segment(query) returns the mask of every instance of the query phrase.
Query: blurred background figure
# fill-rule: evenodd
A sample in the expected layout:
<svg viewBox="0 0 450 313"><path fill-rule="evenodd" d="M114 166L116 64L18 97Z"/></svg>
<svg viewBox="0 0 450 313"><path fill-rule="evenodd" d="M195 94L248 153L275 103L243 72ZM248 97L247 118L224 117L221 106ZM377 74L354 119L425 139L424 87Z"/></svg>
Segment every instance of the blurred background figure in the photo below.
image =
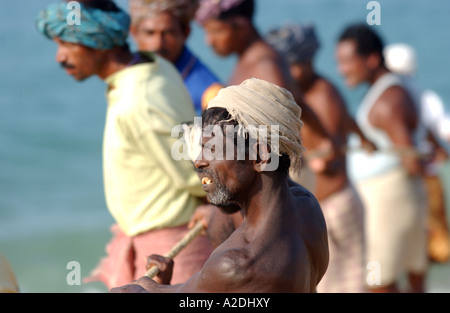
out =
<svg viewBox="0 0 450 313"><path fill-rule="evenodd" d="M417 292L424 292L426 274L428 269L426 219L426 195L422 179L423 167L422 155L418 151L418 145L424 133L419 117L419 103L404 85L400 77L392 73L386 68L383 53L384 44L382 38L370 27L364 23L347 26L339 37L336 49L336 55L339 71L348 86L352 88L364 83L369 84L369 88L358 108L356 121L366 137L376 145L377 151L370 153L362 152L349 154L349 171L365 206L365 215L367 262L376 262L381 270L378 282L367 282L372 292L399 292L398 283L402 276L407 275L410 291Z"/></svg>
<svg viewBox="0 0 450 313"><path fill-rule="evenodd" d="M412 92L416 92L420 101L420 115L421 121L428 130L428 135L424 141L420 144L422 149L428 150L432 156L425 167L424 180L428 197L428 223L429 233L428 252L431 260L437 262L447 262L450 257L450 244L447 220L447 215L445 209L446 201L440 176L441 169L445 161L447 161L449 156L445 144L450 142L450 115L445 110L444 103L437 93L431 90L421 88L416 78L418 65L417 58L415 51L411 46L403 43L396 43L385 46L384 55L387 67L393 72L404 76L405 82Z"/></svg>
<svg viewBox="0 0 450 313"><path fill-rule="evenodd" d="M19 292L19 288L18 283L12 268L9 262L4 256L0 254L0 293L17 293Z"/></svg>
<svg viewBox="0 0 450 313"><path fill-rule="evenodd" d="M198 7L198 0L130 0L129 5L132 22L130 32L136 43L139 51L149 51L157 53L174 64L182 76L185 84L190 94L195 107L196 114L201 115L202 108L205 108L210 99L212 99L222 87L222 86L215 74L208 68L201 61L187 46L187 41L191 32L191 28L190 24Z"/></svg>
<svg viewBox="0 0 450 313"><path fill-rule="evenodd" d="M317 288L317 292L367 292L365 285L364 238L364 212L361 200L347 176L345 153L335 155L333 160L327 163L326 167L316 174L314 194L319 201L327 223L328 237L330 256L328 269ZM309 105L339 146L345 146L351 126L357 126L346 107L344 100L333 84L317 72L314 66L314 57L320 45L313 24L289 24L283 27L269 31L265 38L287 61L292 75L303 94L305 102ZM303 137L303 140L308 147L309 138ZM295 182L297 177L292 177Z"/></svg>

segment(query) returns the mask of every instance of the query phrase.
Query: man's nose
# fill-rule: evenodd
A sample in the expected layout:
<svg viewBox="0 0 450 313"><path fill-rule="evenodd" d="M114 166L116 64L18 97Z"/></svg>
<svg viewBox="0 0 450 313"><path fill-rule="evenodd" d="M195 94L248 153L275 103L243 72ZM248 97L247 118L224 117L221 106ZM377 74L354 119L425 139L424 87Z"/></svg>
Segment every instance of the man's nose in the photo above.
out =
<svg viewBox="0 0 450 313"><path fill-rule="evenodd" d="M337 62L337 69L338 73L342 76L345 76L349 71L349 67L346 63L342 62Z"/></svg>
<svg viewBox="0 0 450 313"><path fill-rule="evenodd" d="M207 33L206 33L204 38L205 42L206 45L208 46L212 46L213 44L213 36L211 34Z"/></svg>
<svg viewBox="0 0 450 313"><path fill-rule="evenodd" d="M164 34L156 34L154 38L154 51L158 51L163 49L165 45L165 43Z"/></svg>
<svg viewBox="0 0 450 313"><path fill-rule="evenodd" d="M55 58L58 63L61 63L67 61L67 57L63 49L59 46L58 46Z"/></svg>
<svg viewBox="0 0 450 313"><path fill-rule="evenodd" d="M194 165L197 169L201 169L208 166L209 164L209 163L206 158L203 157L203 153L201 151L194 161Z"/></svg>

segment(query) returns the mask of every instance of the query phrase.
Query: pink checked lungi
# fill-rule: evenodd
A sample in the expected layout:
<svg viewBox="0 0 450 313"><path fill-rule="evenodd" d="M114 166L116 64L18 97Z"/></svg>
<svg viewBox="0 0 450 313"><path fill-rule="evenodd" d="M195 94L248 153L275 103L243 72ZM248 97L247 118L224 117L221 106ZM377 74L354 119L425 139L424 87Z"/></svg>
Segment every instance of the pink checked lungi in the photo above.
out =
<svg viewBox="0 0 450 313"><path fill-rule="evenodd" d="M177 227L160 229L154 230L131 237L128 236L121 231L117 225L112 225L111 230L114 236L106 248L107 256L102 259L98 267L92 272L90 276L84 279L84 282L102 281L109 289L128 284L137 279L145 275L146 271L145 267L147 258L150 254L156 254L163 255L169 252L172 248L189 230L186 225ZM200 271L213 249L207 237L203 236L199 236L178 254L174 259L174 267L172 280L171 284L183 283L195 273Z"/></svg>

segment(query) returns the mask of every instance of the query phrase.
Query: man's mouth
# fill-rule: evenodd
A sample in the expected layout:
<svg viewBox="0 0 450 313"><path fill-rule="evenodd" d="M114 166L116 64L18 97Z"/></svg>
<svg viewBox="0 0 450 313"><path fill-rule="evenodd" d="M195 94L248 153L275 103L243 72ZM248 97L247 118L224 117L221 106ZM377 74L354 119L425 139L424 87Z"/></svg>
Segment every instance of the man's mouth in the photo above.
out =
<svg viewBox="0 0 450 313"><path fill-rule="evenodd" d="M71 70L75 69L75 66L72 65L65 62L62 62L61 65L61 67L65 69L67 72L67 70Z"/></svg>
<svg viewBox="0 0 450 313"><path fill-rule="evenodd" d="M207 177L203 177L201 183L202 181L202 185L209 185L213 182L212 181L211 179Z"/></svg>

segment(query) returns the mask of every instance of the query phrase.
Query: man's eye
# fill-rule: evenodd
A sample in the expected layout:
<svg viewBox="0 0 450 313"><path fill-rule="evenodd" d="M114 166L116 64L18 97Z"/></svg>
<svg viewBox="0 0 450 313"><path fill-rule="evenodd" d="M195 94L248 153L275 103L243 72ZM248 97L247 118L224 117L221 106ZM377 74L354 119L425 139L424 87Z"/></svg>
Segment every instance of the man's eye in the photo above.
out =
<svg viewBox="0 0 450 313"><path fill-rule="evenodd" d="M216 146L215 145L207 144L208 145L203 145L202 148L204 153L209 155L210 154L214 154L216 150Z"/></svg>
<svg viewBox="0 0 450 313"><path fill-rule="evenodd" d="M204 146L206 145L202 145L202 150L207 153L210 152L212 153L215 152L215 146L208 145Z"/></svg>
<svg viewBox="0 0 450 313"><path fill-rule="evenodd" d="M169 36L173 36L175 35L175 31L173 30L165 30L164 33L164 35Z"/></svg>

